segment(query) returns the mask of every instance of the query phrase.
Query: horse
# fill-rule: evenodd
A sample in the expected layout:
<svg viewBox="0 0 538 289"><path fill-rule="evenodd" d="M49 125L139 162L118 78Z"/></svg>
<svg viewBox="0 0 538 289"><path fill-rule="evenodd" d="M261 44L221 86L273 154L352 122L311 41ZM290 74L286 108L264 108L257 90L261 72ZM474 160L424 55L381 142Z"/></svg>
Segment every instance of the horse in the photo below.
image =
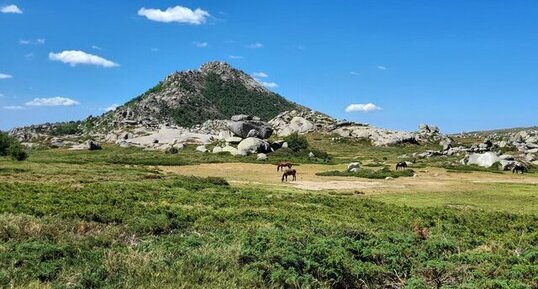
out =
<svg viewBox="0 0 538 289"><path fill-rule="evenodd" d="M407 168L407 166L408 166L406 162L398 162L396 165L396 170Z"/></svg>
<svg viewBox="0 0 538 289"><path fill-rule="evenodd" d="M292 181L296 181L296 173L297 173L295 169L286 169L283 174L282 177L281 181L284 182L284 178L285 179L287 183L287 177L289 176L293 176Z"/></svg>
<svg viewBox="0 0 538 289"><path fill-rule="evenodd" d="M290 162L284 161L280 161L279 163L278 161L277 168L277 173L282 167L282 171L284 171L284 168L287 167L289 168L287 169L291 169L292 168L292 164Z"/></svg>
<svg viewBox="0 0 538 289"><path fill-rule="evenodd" d="M513 168L512 171L513 175L514 173L518 174L520 173L522 174L526 171L526 167L520 164L516 164Z"/></svg>

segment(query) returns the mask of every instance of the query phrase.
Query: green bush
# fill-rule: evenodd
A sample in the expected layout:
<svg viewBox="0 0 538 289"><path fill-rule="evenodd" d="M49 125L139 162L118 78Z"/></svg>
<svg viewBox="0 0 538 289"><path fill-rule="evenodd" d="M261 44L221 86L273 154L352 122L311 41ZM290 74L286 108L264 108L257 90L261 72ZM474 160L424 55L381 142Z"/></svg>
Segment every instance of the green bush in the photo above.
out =
<svg viewBox="0 0 538 289"><path fill-rule="evenodd" d="M55 126L51 132L51 135L55 136L68 135L74 135L82 133L82 129L79 126L80 122L68 122L70 123L65 123Z"/></svg>
<svg viewBox="0 0 538 289"><path fill-rule="evenodd" d="M25 149L24 146L17 142L15 142L11 144L8 149L10 155L12 159L19 161L27 160L28 154Z"/></svg>
<svg viewBox="0 0 538 289"><path fill-rule="evenodd" d="M293 133L283 139L288 143L288 148L296 152L303 150L306 150L309 146L307 139L303 136L298 134L299 133Z"/></svg>

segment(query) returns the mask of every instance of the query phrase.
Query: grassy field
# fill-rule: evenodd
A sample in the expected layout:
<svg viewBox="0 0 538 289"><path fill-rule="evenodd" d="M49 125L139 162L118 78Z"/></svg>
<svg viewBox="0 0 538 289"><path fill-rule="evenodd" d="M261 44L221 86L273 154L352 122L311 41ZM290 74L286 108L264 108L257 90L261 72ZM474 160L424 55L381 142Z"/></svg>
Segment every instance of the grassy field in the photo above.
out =
<svg viewBox="0 0 538 289"><path fill-rule="evenodd" d="M536 174L517 176L487 172L449 173L440 168L415 168L418 178L403 177L390 181L337 176L316 176L316 172L343 170L345 161L355 159L368 163L391 164L401 154L424 149L410 146L394 148L372 148L360 143L351 143L334 155L334 163L298 164L299 179L297 183L282 184L273 165L257 163L253 158L239 159L221 155L199 154L186 150L174 155L130 149L124 150L108 148L92 152L73 152L62 150L35 151L25 163L0 158L0 287L13 288L538 288L538 191ZM317 148L331 152L329 141L311 139ZM323 185L340 183L351 185L342 190L326 190ZM308 184L320 186L321 190L308 190ZM427 236L416 232L416 228L427 231Z"/></svg>

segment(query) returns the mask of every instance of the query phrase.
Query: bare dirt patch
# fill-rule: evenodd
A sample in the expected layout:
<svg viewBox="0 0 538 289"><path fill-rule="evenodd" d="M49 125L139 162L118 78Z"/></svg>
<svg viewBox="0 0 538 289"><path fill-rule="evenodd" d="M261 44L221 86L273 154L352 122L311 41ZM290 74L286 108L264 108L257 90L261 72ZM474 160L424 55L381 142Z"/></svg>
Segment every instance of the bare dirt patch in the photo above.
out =
<svg viewBox="0 0 538 289"><path fill-rule="evenodd" d="M484 185L496 183L538 184L538 177L530 174L524 175L513 175L509 173L497 174L485 172L461 173L447 173L445 169L438 168L416 169L417 177L402 177L391 180L375 180L351 177L317 176L317 172L333 170L344 170L346 165L327 165L305 164L294 167L297 171L297 181L284 183L281 182L282 173L276 171L276 166L269 164L235 163L219 163L217 164L205 164L186 166L162 166L157 168L164 172L186 175L222 177L233 183L245 185L264 185L294 187L299 189L316 191L323 190L340 190L344 191L363 190L370 193L383 192L438 192L461 191L474 191L483 189Z"/></svg>

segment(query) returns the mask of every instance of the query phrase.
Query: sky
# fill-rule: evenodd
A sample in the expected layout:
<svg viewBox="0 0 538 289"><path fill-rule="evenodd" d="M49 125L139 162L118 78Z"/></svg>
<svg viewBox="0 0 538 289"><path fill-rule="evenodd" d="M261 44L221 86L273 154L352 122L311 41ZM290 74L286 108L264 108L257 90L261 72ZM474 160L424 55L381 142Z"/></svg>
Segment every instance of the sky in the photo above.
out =
<svg viewBox="0 0 538 289"><path fill-rule="evenodd" d="M0 131L31 124L84 119L89 115L98 115L142 93L172 72L196 68L209 61L225 61L255 77L268 88L291 100L337 118L351 120L385 128L413 131L422 123L438 125L443 133L538 125L538 6L535 1L467 0L437 1L416 0L326 1L315 0L289 1L248 1L244 0L200 1L56 0L48 1L0 0Z"/></svg>

